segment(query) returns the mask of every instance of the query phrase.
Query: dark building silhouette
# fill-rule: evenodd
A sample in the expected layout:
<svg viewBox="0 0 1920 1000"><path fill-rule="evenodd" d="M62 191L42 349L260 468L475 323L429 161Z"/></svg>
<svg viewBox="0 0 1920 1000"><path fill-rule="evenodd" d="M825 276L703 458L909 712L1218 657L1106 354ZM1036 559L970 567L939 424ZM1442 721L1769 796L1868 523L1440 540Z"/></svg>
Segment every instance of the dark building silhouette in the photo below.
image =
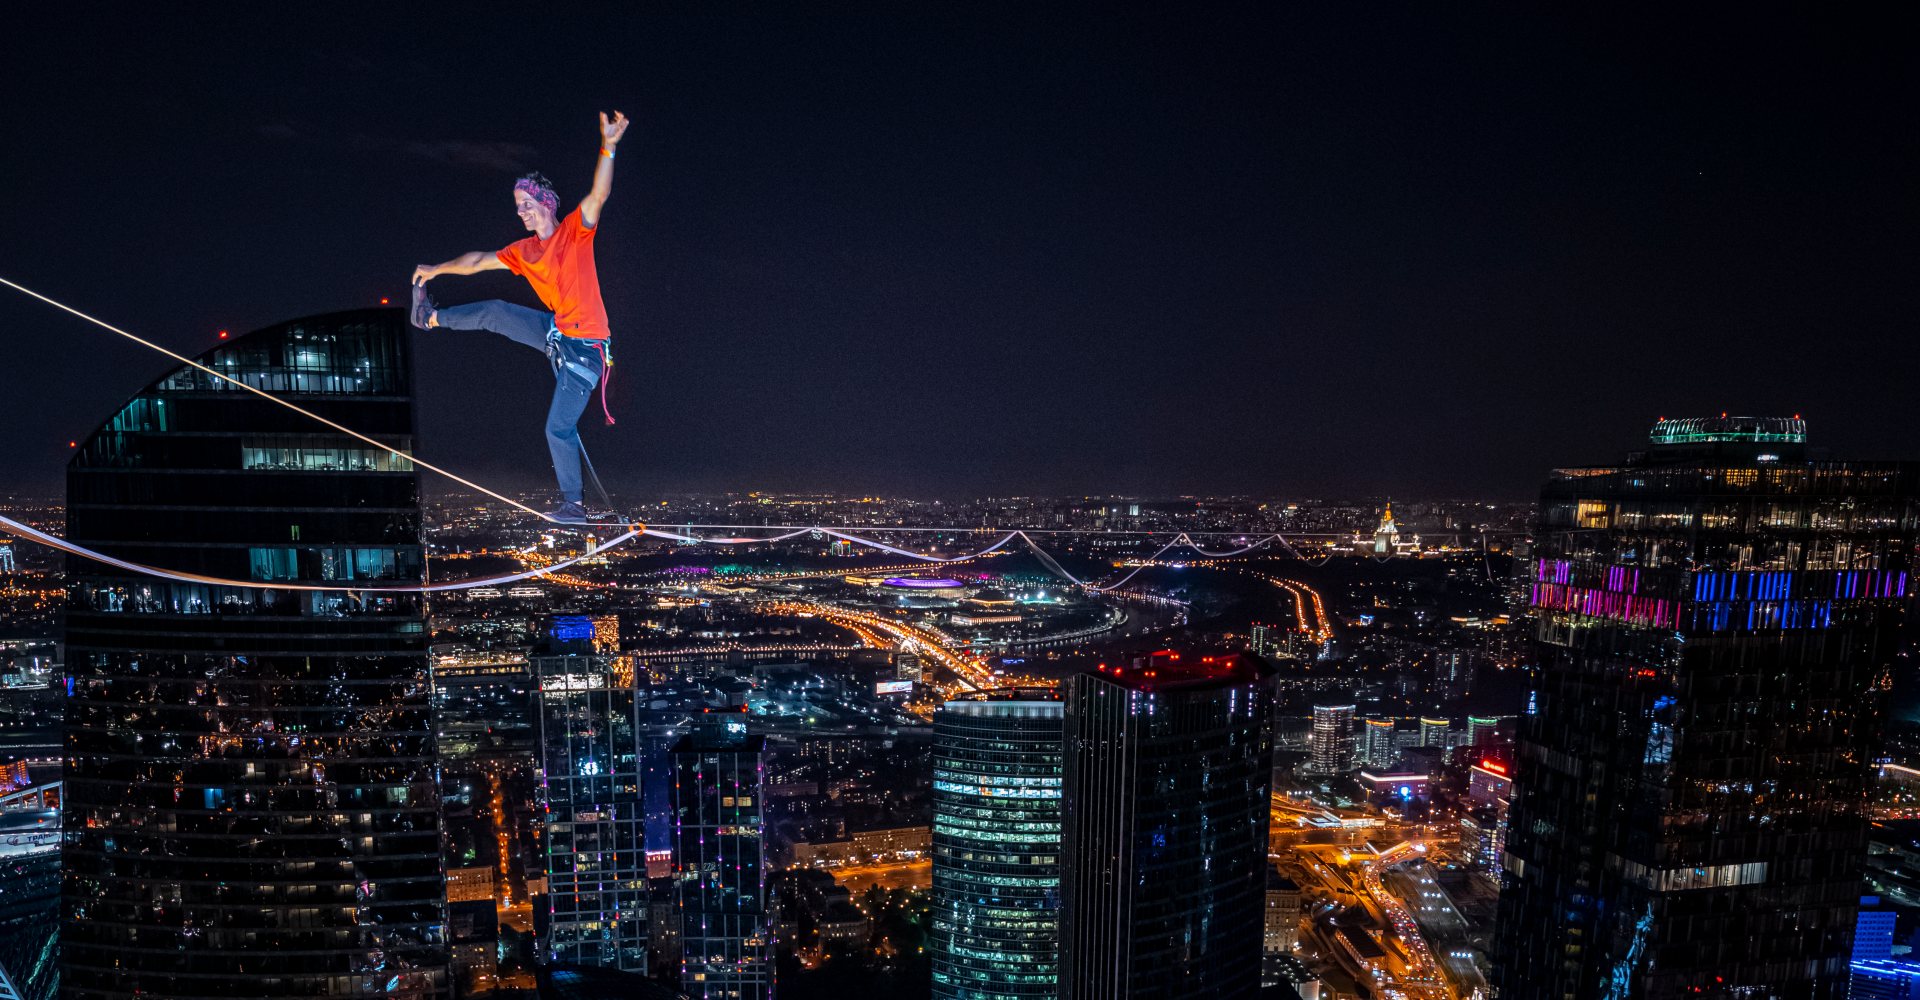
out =
<svg viewBox="0 0 1920 1000"><path fill-rule="evenodd" d="M1235 998L1256 996L1260 990L1271 783L1270 691L1266 669L1255 657L1162 653L1070 678L1065 697L1063 897L1059 996L1066 1000L1147 997Z"/></svg>
<svg viewBox="0 0 1920 1000"><path fill-rule="evenodd" d="M681 988L697 1000L771 1000L775 987L771 891L765 859L765 737L748 733L745 711L710 711L695 720L693 731L673 746L671 751L675 821L674 870L677 893L682 960Z"/></svg>
<svg viewBox="0 0 1920 1000"><path fill-rule="evenodd" d="M1878 695L1889 685L1915 544L1917 465L1810 460L1799 419L1722 418L1659 422L1650 448L1615 466L1558 470L1544 488L1529 572L1541 667L1534 713L1522 719L1494 954L1494 980L1503 998L1713 997L1842 998L1847 993L1848 963L1867 840L1870 764L1878 739Z"/></svg>
<svg viewBox="0 0 1920 1000"><path fill-rule="evenodd" d="M945 703L934 715L932 869L932 991L937 999L1055 997L1058 978L1062 785L1062 704L1047 691L962 697Z"/></svg>
<svg viewBox="0 0 1920 1000"><path fill-rule="evenodd" d="M423 581L419 484L410 462L189 367L148 385L79 446L68 473L68 533L76 542L134 562L267 585L235 589L135 575L77 559L70 562L61 973L65 997L446 996L445 905L423 597L353 589ZM412 449L413 417L408 346L399 310L368 310L313 317L259 330L202 354L200 363L406 451ZM274 583L328 586L320 592L273 588Z"/></svg>

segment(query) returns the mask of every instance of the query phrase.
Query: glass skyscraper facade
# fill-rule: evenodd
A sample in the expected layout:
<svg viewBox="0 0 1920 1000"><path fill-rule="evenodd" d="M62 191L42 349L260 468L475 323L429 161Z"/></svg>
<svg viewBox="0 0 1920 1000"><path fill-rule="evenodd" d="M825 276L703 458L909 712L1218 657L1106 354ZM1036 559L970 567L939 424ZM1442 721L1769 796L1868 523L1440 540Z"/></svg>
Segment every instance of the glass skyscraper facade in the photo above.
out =
<svg viewBox="0 0 1920 1000"><path fill-rule="evenodd" d="M675 828L674 867L682 951L681 989L697 1000L771 1000L775 983L772 912L765 854L765 737L747 734L747 714L737 711L710 711L696 719L693 731L672 747Z"/></svg>
<svg viewBox="0 0 1920 1000"><path fill-rule="evenodd" d="M1063 706L1058 700L1034 700L1016 695L979 695L946 702L934 715L934 766L932 847L933 995L937 1000L1009 1000L1055 996L1058 974L1062 787Z"/></svg>
<svg viewBox="0 0 1920 1000"><path fill-rule="evenodd" d="M0 812L0 829L5 831L5 840L0 840L0 976L5 976L24 1000L53 997L58 980L55 957L61 878L57 843L41 844L30 828L23 834L28 822L7 822L15 817ZM0 1000L5 1000L5 991L0 989Z"/></svg>
<svg viewBox="0 0 1920 1000"><path fill-rule="evenodd" d="M203 353L199 362L374 437L391 448L373 447L189 367L151 383L79 445L68 472L68 533L75 542L129 560L198 574L258 581L262 588L225 588L135 575L77 559L70 562L61 953L62 994L69 998L447 996L445 903L423 596L369 593L355 588L423 581L419 481L406 458L414 434L408 347L400 310L370 310L313 317L260 330ZM338 587L312 592L273 587L280 583Z"/></svg>
<svg viewBox="0 0 1920 1000"><path fill-rule="evenodd" d="M547 961L647 973L649 901L645 853L644 768L639 711L631 673L616 670L614 658L593 651L590 627L584 636L568 633L585 619L557 618L545 646L528 657L537 686L535 718L540 759L539 786L546 827L547 911L541 945Z"/></svg>
<svg viewBox="0 0 1920 1000"><path fill-rule="evenodd" d="M1494 952L1494 981L1502 997L1844 997L1868 828L1869 767L1877 746L1879 694L1889 685L1911 579L1920 466L1811 460L1800 420L1734 418L1661 422L1649 449L1616 466L1558 470L1544 488L1529 573L1541 668L1533 714L1522 719Z"/></svg>
<svg viewBox="0 0 1920 1000"><path fill-rule="evenodd" d="M1064 796L1060 997L1066 1000L1130 997L1251 999L1260 989L1270 806L1272 695L1265 666L1251 657L1159 653L1128 666L1077 675L1068 681L1064 709Z"/></svg>

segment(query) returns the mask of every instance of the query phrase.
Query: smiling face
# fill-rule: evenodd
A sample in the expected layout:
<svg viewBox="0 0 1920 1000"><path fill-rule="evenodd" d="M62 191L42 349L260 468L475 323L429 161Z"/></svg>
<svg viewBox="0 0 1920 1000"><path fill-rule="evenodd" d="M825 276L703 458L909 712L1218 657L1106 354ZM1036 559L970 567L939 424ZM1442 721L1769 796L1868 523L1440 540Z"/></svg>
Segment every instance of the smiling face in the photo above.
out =
<svg viewBox="0 0 1920 1000"><path fill-rule="evenodd" d="M527 230L536 233L552 227L554 223L554 215L541 201L526 191L516 190L513 195L516 213Z"/></svg>

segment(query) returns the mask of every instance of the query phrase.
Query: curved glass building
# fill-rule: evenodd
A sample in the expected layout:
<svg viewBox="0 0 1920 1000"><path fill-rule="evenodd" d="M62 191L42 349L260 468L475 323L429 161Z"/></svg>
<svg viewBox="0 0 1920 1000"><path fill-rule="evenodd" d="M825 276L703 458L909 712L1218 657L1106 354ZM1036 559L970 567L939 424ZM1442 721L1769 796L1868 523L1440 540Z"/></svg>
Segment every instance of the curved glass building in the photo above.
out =
<svg viewBox="0 0 1920 1000"><path fill-rule="evenodd" d="M1531 713L1521 718L1490 978L1502 997L1686 998L1703 996L1835 1000L1848 996L1851 949L1870 834L1870 796L1886 695L1901 670L1920 529L1920 464L1820 459L1809 453L1799 419L1731 417L1661 420L1646 449L1616 465L1559 469L1543 487L1527 574L1540 670Z"/></svg>
<svg viewBox="0 0 1920 1000"><path fill-rule="evenodd" d="M263 584L247 589L169 582L74 559L70 564L61 955L62 994L69 998L446 996L445 902L422 596L367 593L354 588L421 582L423 574L418 478L408 461L186 366L144 388L80 445L68 471L69 534L76 542L135 562ZM412 448L413 414L406 334L400 310L368 310L313 317L260 330L203 354L199 362L405 451ZM315 592L274 588L278 582L338 587Z"/></svg>
<svg viewBox="0 0 1920 1000"><path fill-rule="evenodd" d="M1062 788L1062 706L1059 701L987 696L945 702L934 717L933 934L933 996L942 1000L996 1000L1055 996L1057 980Z"/></svg>

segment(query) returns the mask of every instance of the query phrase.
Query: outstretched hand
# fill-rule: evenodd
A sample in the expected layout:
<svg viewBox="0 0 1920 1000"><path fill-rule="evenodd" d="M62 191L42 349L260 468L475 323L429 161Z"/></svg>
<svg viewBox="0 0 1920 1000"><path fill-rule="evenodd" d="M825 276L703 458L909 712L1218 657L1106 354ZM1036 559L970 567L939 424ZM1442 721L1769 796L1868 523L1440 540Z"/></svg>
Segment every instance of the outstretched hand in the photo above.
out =
<svg viewBox="0 0 1920 1000"><path fill-rule="evenodd" d="M433 277L435 272L435 267L428 265L418 265L412 275L411 284L416 285L424 285L426 281Z"/></svg>
<svg viewBox="0 0 1920 1000"><path fill-rule="evenodd" d="M629 121L623 114L616 110L610 121L607 114L603 112L599 114L600 128L603 146L610 148L617 144L623 136L629 125Z"/></svg>

